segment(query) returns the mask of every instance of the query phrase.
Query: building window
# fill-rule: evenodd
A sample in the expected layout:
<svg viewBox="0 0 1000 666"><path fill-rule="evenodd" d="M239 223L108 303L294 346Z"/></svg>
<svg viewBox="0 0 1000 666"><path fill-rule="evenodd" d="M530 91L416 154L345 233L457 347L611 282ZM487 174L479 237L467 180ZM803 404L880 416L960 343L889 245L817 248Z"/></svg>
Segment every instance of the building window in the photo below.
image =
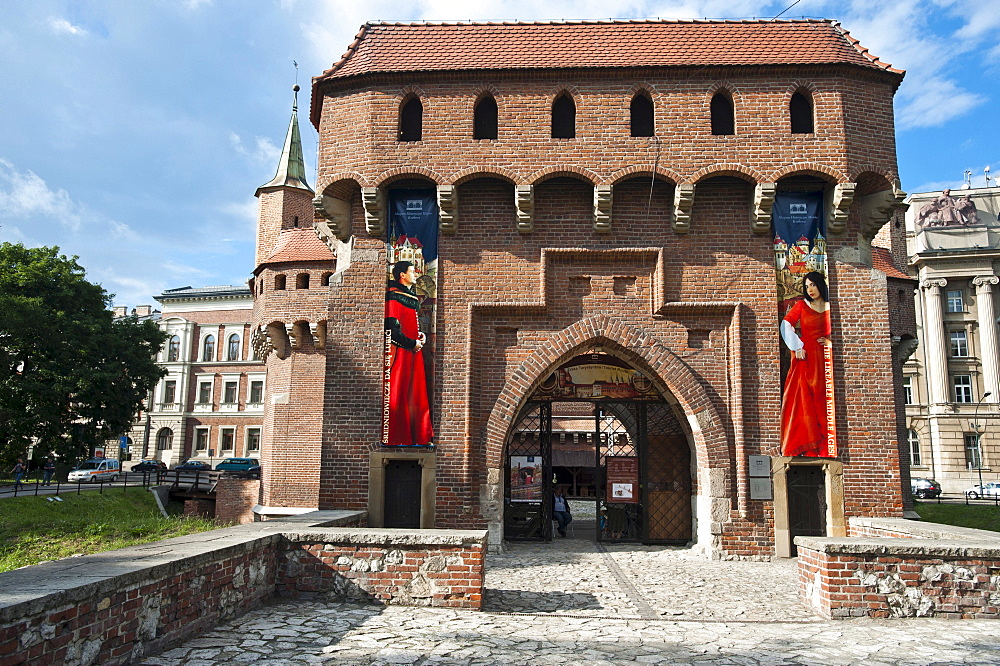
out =
<svg viewBox="0 0 1000 666"><path fill-rule="evenodd" d="M904 404L908 405L915 404L913 395L912 376L903 376L903 382Z"/></svg>
<svg viewBox="0 0 1000 666"><path fill-rule="evenodd" d="M250 382L249 394L249 398L248 402L251 403L258 404L262 402L263 398L263 390L264 382L260 380L255 380Z"/></svg>
<svg viewBox="0 0 1000 666"><path fill-rule="evenodd" d="M227 361L234 361L239 360L240 352L240 339L238 334L231 334L228 339L227 352Z"/></svg>
<svg viewBox="0 0 1000 666"><path fill-rule="evenodd" d="M630 133L632 137L650 137L654 136L654 107L652 102L648 95L644 93L637 93L632 99L630 106Z"/></svg>
<svg viewBox="0 0 1000 666"><path fill-rule="evenodd" d="M398 140L403 142L418 141L422 140L422 104L418 97L412 97L402 105L399 116Z"/></svg>
<svg viewBox="0 0 1000 666"><path fill-rule="evenodd" d="M180 338L176 335L170 337L168 344L167 359L168 362L174 362L179 360Z"/></svg>
<svg viewBox="0 0 1000 666"><path fill-rule="evenodd" d="M286 279L285 275L281 274L275 276L274 281L274 290L286 290Z"/></svg>
<svg viewBox="0 0 1000 666"><path fill-rule="evenodd" d="M199 452L203 452L208 450L209 438L209 428L199 428L195 430L195 449Z"/></svg>
<svg viewBox="0 0 1000 666"><path fill-rule="evenodd" d="M962 330L963 331L950 331L950 342L951 356L956 357L968 357L968 343L966 331Z"/></svg>
<svg viewBox="0 0 1000 666"><path fill-rule="evenodd" d="M202 360L208 362L215 360L215 335L207 335L203 341Z"/></svg>
<svg viewBox="0 0 1000 666"><path fill-rule="evenodd" d="M223 402L227 404L235 404L237 400L238 382L234 381L226 381L224 384L224 398Z"/></svg>
<svg viewBox="0 0 1000 666"><path fill-rule="evenodd" d="M552 106L551 113L551 138L575 138L575 117L576 109L575 104L571 96L564 93L557 97Z"/></svg>
<svg viewBox="0 0 1000 666"><path fill-rule="evenodd" d="M791 133L796 134L812 134L814 131L814 123L813 108L811 100L807 95L797 91L791 98L789 107L791 128Z"/></svg>
<svg viewBox="0 0 1000 666"><path fill-rule="evenodd" d="M156 445L158 450L168 450L172 449L173 431L169 428L162 428L157 432Z"/></svg>
<svg viewBox="0 0 1000 666"><path fill-rule="evenodd" d="M980 454L979 439L978 434L967 433L964 435L965 445L965 456L967 468L972 469L978 469L982 466L982 462Z"/></svg>
<svg viewBox="0 0 1000 666"><path fill-rule="evenodd" d="M235 435L235 428L222 428L220 432L220 446L222 451L231 453L234 449Z"/></svg>
<svg viewBox="0 0 1000 666"><path fill-rule="evenodd" d="M332 272L323 272L321 279L321 286L327 287L330 285L330 281L333 274Z"/></svg>
<svg viewBox="0 0 1000 666"><path fill-rule="evenodd" d="M246 435L246 449L248 453L260 451L260 428L247 428Z"/></svg>
<svg viewBox="0 0 1000 666"><path fill-rule="evenodd" d="M301 273L296 276L296 289L309 289L310 281L310 277L308 273Z"/></svg>
<svg viewBox="0 0 1000 666"><path fill-rule="evenodd" d="M965 311L964 304L964 295L962 289L956 290L947 290L946 294L947 302L947 312L952 313L961 313Z"/></svg>
<svg viewBox="0 0 1000 666"><path fill-rule="evenodd" d="M162 402L165 404L174 404L176 401L176 381L172 380L165 381Z"/></svg>
<svg viewBox="0 0 1000 666"><path fill-rule="evenodd" d="M973 403L972 390L972 383L970 375L954 375L953 380L955 402L960 403Z"/></svg>
<svg viewBox="0 0 1000 666"><path fill-rule="evenodd" d="M474 111L474 139L483 139L496 140L498 137L498 107L493 95L484 95L476 105Z"/></svg>
<svg viewBox="0 0 1000 666"><path fill-rule="evenodd" d="M211 403L212 399L212 381L204 381L198 383L198 403L203 405Z"/></svg>
<svg viewBox="0 0 1000 666"><path fill-rule="evenodd" d="M735 134L735 118L733 101L727 94L720 92L714 95L710 103L711 131L713 135L731 135Z"/></svg>
<svg viewBox="0 0 1000 666"><path fill-rule="evenodd" d="M911 466L921 466L921 462L920 441L919 436L915 430L911 429L907 431L907 438L910 454L910 462Z"/></svg>

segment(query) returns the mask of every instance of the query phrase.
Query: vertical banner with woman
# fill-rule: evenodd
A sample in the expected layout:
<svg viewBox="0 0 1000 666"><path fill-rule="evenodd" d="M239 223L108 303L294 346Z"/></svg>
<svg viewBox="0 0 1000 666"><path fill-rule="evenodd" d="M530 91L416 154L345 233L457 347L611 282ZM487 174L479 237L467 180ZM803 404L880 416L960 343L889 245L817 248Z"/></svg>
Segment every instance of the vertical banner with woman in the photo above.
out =
<svg viewBox="0 0 1000 666"><path fill-rule="evenodd" d="M775 198L772 215L775 233L774 249L779 307L780 335L784 349L782 360L783 389L782 394L780 444L781 454L787 456L836 457L835 406L832 354L830 301L827 275L827 255L822 192L778 192Z"/></svg>
<svg viewBox="0 0 1000 666"><path fill-rule="evenodd" d="M431 409L437 268L438 212L435 190L430 189L389 190L389 218L387 226L387 260L384 331L383 368L383 421L382 444L386 446L428 446L434 444Z"/></svg>

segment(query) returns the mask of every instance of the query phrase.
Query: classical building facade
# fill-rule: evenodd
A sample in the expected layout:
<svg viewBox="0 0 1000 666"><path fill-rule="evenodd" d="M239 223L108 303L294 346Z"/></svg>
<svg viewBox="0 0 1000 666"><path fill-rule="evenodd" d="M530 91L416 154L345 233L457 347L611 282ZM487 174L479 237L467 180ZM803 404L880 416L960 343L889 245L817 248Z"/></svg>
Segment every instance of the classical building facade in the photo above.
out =
<svg viewBox="0 0 1000 666"><path fill-rule="evenodd" d="M997 217L1000 207L1000 187L912 194L906 216L909 264L919 279L918 321L920 345L904 366L904 384L910 460L913 475L937 479L945 493L960 493L981 481L1000 480L1000 440L995 433L1000 415L1000 353L998 349L998 267L1000 260L1000 228Z"/></svg>
<svg viewBox="0 0 1000 666"><path fill-rule="evenodd" d="M366 24L341 61L313 80L310 119L320 135L316 190L305 180L296 114L292 118L277 175L257 191L260 205L254 278L253 340L268 368L262 442L262 511L277 513L312 508L366 509L371 526L489 527L492 541L550 538L551 492L556 482L595 503L594 534L599 540L695 544L710 556L759 557L790 554L796 534L844 535L851 515L902 516L908 473L902 450L901 341L913 335L912 286L893 264L904 256L891 101L903 74L875 58L834 21L441 24ZM831 303L830 331L813 340L824 363L822 455L782 455L782 381L791 357L778 336L783 307L800 300L807 280L830 283L813 304ZM778 209L794 224L809 218L823 234L777 230Z"/></svg>
<svg viewBox="0 0 1000 666"><path fill-rule="evenodd" d="M161 304L158 323L168 338L156 360L167 372L152 392L149 411L139 414L130 435L129 453L133 462L142 459L162 459L169 467L192 458L213 464L228 456L259 456L263 415L263 398L266 387L266 372L263 361L255 357L249 341L253 301L249 288L237 286L187 287L167 290L155 299ZM142 314L152 310L149 306L143 306Z"/></svg>

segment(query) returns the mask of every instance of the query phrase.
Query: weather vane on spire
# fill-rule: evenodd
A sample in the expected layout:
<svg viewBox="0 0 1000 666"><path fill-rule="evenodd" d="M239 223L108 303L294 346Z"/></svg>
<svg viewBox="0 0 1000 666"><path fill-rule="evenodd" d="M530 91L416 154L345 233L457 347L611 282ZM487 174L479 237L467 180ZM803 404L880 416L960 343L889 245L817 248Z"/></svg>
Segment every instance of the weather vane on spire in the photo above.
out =
<svg viewBox="0 0 1000 666"><path fill-rule="evenodd" d="M293 87L293 111L297 111L297 94L301 87L298 84L298 63L293 58L293 65L295 69L295 83Z"/></svg>

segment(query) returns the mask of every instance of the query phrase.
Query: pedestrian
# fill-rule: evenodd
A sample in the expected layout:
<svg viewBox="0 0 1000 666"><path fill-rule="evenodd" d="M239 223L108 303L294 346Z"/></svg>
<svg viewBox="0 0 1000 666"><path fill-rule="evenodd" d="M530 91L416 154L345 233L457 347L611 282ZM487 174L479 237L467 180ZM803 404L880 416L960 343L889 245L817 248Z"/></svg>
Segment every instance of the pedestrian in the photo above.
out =
<svg viewBox="0 0 1000 666"><path fill-rule="evenodd" d="M13 474L15 483L15 490L22 488L22 480L26 474L27 470L27 466L22 459L18 459L16 464L11 470Z"/></svg>
<svg viewBox="0 0 1000 666"><path fill-rule="evenodd" d="M569 504L564 495L563 486L557 486L554 491L553 498L553 518L558 522L558 532L561 537L566 537L566 527L572 520Z"/></svg>
<svg viewBox="0 0 1000 666"><path fill-rule="evenodd" d="M54 462L51 457L48 457L43 467L43 485L49 486L56 469Z"/></svg>

